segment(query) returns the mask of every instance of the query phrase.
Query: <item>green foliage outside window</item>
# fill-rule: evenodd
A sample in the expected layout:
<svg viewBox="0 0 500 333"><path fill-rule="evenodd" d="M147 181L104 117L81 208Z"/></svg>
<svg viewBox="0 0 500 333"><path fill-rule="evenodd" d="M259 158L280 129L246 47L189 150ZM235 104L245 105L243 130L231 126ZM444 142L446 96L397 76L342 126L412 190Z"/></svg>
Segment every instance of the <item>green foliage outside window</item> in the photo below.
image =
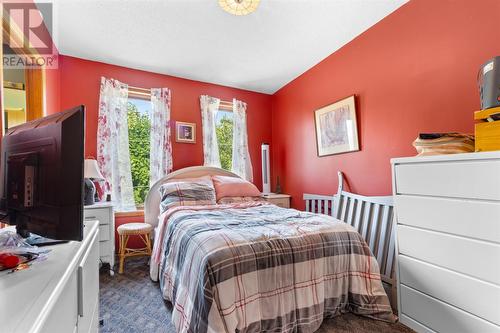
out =
<svg viewBox="0 0 500 333"><path fill-rule="evenodd" d="M128 101L128 121L129 145L131 164L131 169L135 204L140 207L143 204L149 188L149 177L150 173L149 169L150 159L150 136L151 124L149 116L147 112L141 112L135 103ZM221 165L222 169L231 170L232 164L233 126L232 113L228 112L220 111L222 116L218 118L216 126L216 134L218 142Z"/></svg>
<svg viewBox="0 0 500 333"><path fill-rule="evenodd" d="M135 203L139 206L143 204L147 193L149 189L149 182L150 146L150 133L151 125L148 113L141 113L135 104L128 102L128 121L129 145L131 164L131 169Z"/></svg>
<svg viewBox="0 0 500 333"><path fill-rule="evenodd" d="M219 154L221 163L221 167L226 170L231 170L232 164L233 133L233 125L232 114L228 115L224 114L220 119L216 125L216 134L218 142L219 150Z"/></svg>

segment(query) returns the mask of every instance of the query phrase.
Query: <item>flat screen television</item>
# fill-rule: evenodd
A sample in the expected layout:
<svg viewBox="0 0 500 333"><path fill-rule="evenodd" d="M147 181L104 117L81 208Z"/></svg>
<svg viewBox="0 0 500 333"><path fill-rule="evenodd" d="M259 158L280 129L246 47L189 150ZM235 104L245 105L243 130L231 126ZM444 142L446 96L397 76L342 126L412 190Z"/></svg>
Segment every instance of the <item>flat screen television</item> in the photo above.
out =
<svg viewBox="0 0 500 333"><path fill-rule="evenodd" d="M2 181L0 181L3 210L7 213L8 224L15 225L18 234L25 238L32 244L43 245L72 240L81 241L83 237L83 205L84 127L84 105L11 128L2 139L1 162Z"/></svg>

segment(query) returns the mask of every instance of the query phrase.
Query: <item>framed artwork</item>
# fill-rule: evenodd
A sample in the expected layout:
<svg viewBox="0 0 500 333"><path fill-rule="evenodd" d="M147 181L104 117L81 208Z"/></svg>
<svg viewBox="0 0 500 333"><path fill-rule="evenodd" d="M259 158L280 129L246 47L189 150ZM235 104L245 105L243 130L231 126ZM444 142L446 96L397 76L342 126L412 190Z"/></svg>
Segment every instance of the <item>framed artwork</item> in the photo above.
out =
<svg viewBox="0 0 500 333"><path fill-rule="evenodd" d="M176 142L187 143L196 143L196 124L194 123L181 122L177 121L176 124Z"/></svg>
<svg viewBox="0 0 500 333"><path fill-rule="evenodd" d="M359 151L359 146L356 115L355 104L355 97L354 95L319 109L314 112L315 116L315 125L318 157L329 155L355 151Z"/></svg>

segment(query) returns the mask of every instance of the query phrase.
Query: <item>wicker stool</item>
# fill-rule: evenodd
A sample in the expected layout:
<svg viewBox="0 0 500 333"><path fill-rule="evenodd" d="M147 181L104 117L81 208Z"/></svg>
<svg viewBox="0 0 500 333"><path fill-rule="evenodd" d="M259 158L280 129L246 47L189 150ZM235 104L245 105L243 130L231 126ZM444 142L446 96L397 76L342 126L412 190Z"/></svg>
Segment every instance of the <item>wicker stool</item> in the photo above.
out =
<svg viewBox="0 0 500 333"><path fill-rule="evenodd" d="M145 223L127 223L119 226L117 229L119 236L119 255L120 259L119 274L123 273L124 261L126 257L137 256L150 256L152 252L151 247L150 234L153 228L152 225ZM130 236L137 235L143 241L145 246L144 248L136 249L127 248L127 244Z"/></svg>

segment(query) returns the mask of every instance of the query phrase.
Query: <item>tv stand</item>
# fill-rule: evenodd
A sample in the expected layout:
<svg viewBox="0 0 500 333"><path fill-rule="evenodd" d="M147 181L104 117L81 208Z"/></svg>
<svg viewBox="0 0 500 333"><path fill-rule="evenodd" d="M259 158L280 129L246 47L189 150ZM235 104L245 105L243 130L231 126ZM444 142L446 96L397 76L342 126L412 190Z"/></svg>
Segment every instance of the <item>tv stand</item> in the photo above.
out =
<svg viewBox="0 0 500 333"><path fill-rule="evenodd" d="M23 240L30 245L41 247L46 246L66 243L69 241L50 239L51 238L46 238L36 234L30 233L28 237Z"/></svg>
<svg viewBox="0 0 500 333"><path fill-rule="evenodd" d="M39 262L35 261L28 269L12 273L5 271L0 272L0 332L21 333L32 332L45 333L60 332L97 333L99 329L99 227L98 221L87 221L82 242L73 241L50 247L51 251L46 255L44 261ZM10 231L14 231L14 227L8 227L1 230Z"/></svg>

